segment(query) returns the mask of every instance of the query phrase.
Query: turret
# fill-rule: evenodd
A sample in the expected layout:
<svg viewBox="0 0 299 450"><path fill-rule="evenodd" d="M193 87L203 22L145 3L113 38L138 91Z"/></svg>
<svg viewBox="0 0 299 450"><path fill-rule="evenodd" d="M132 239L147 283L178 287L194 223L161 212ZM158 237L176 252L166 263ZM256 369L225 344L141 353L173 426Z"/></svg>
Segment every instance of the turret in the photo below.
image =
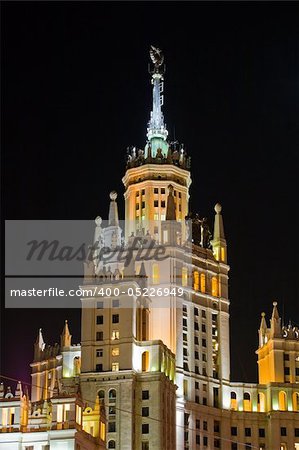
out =
<svg viewBox="0 0 299 450"><path fill-rule="evenodd" d="M104 243L105 247L113 249L121 245L121 236L122 232L119 225L118 210L116 199L117 199L117 192L113 190L110 194L110 201L108 221L108 226L103 229Z"/></svg>
<svg viewBox="0 0 299 450"><path fill-rule="evenodd" d="M282 335L281 323L281 319L278 312L277 306L277 302L273 302L273 308L272 315L270 321L270 337L272 338L281 337Z"/></svg>

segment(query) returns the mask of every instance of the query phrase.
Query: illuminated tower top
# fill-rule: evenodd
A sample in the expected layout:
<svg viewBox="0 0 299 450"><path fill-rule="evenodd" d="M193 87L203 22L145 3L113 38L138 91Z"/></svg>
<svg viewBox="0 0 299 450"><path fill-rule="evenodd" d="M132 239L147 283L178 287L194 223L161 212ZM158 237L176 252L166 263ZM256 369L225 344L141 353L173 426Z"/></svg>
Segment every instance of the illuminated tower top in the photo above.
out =
<svg viewBox="0 0 299 450"><path fill-rule="evenodd" d="M152 76L153 94L153 107L151 113L147 131L147 135L149 142L153 138L157 137L166 141L168 133L164 123L164 118L161 107L163 106L163 91L164 85L163 80L163 76L165 72L164 57L162 51L158 48L151 46L150 51L150 56L153 63L153 68L150 68L150 72Z"/></svg>
<svg viewBox="0 0 299 450"><path fill-rule="evenodd" d="M138 149L134 146L128 147L127 152L128 153L127 168L137 167L146 164L174 165L186 170L190 170L190 159L187 155L183 144L179 144L177 141L171 142L167 141L168 133L164 120L162 109L164 102L164 98L163 94L164 88L164 76L165 72L164 57L162 51L158 48L151 46L150 51L151 64L149 64L149 72L151 75L151 81L153 88L153 102L147 129L147 142L144 149Z"/></svg>

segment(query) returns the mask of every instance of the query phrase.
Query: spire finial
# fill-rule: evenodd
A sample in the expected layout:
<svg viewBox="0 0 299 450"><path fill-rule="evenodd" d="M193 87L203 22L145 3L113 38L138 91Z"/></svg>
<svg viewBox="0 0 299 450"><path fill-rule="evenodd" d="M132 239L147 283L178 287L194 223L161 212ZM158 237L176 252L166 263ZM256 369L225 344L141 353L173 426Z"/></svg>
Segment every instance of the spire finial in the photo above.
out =
<svg viewBox="0 0 299 450"><path fill-rule="evenodd" d="M150 57L153 63L154 67L150 71L152 78L151 82L153 86L153 109L152 109L147 131L147 136L149 140L154 137L159 137L166 141L168 132L165 126L163 114L161 108L164 99L163 94L164 85L163 82L163 76L165 72L165 67L163 64L164 60L164 56L161 49L158 48L151 45L150 50Z"/></svg>
<svg viewBox="0 0 299 450"><path fill-rule="evenodd" d="M66 347L70 347L71 345L71 340L72 336L70 333L68 325L68 321L66 319L65 322L64 328L61 335L61 348Z"/></svg>

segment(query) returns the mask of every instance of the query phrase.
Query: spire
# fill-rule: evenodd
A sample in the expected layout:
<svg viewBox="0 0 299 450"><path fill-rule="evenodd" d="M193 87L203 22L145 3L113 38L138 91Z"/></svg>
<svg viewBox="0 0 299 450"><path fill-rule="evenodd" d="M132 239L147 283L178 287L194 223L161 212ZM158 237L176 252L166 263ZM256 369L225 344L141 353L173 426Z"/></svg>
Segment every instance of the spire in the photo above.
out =
<svg viewBox="0 0 299 450"><path fill-rule="evenodd" d="M153 105L148 126L147 132L147 136L149 140L155 137L159 137L166 141L168 133L164 123L164 119L161 107L163 104L163 91L164 87L163 80L163 76L165 72L165 67L163 64L164 60L164 56L161 50L151 45L150 52L150 57L153 63L154 67L150 71L152 78L151 82L153 86Z"/></svg>
<svg viewBox="0 0 299 450"><path fill-rule="evenodd" d="M270 337L273 338L281 337L282 335L281 323L281 319L278 312L277 305L277 301L273 302L273 308L272 315L270 321L271 325L270 326Z"/></svg>
<svg viewBox="0 0 299 450"><path fill-rule="evenodd" d="M217 261L227 262L227 256L226 251L227 247L226 242L224 231L223 220L221 213L222 207L218 202L213 209L215 210L214 231L213 239L211 242L213 248L213 252L215 257Z"/></svg>
<svg viewBox="0 0 299 450"><path fill-rule="evenodd" d="M260 347L262 347L267 341L267 332L268 330L266 321L265 316L265 312L262 312L261 315L261 321L259 331L259 339Z"/></svg>
<svg viewBox="0 0 299 450"><path fill-rule="evenodd" d="M166 216L166 220L176 220L176 206L174 201L173 190L174 190L172 185L170 184L168 187L169 192L168 195L167 201Z"/></svg>
<svg viewBox="0 0 299 450"><path fill-rule="evenodd" d="M72 346L71 345L71 340L72 336L70 333L68 325L68 321L66 320L65 319L65 323L63 331L61 335L61 348L68 347Z"/></svg>
<svg viewBox="0 0 299 450"><path fill-rule="evenodd" d="M116 201L117 197L117 193L116 191L112 191L110 194L110 198L109 217L109 226L118 226L119 224L118 214L118 210Z"/></svg>
<svg viewBox="0 0 299 450"><path fill-rule="evenodd" d="M40 328L38 333L37 338L34 345L34 361L38 361L41 360L42 355L45 348L45 344L42 333L42 329Z"/></svg>

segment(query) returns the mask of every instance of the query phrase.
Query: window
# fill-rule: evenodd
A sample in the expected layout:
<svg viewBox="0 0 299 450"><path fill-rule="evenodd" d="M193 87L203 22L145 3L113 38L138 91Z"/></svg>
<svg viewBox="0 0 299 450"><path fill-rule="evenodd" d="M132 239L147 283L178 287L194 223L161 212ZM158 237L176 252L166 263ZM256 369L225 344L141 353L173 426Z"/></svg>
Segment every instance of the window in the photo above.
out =
<svg viewBox="0 0 299 450"><path fill-rule="evenodd" d="M231 450L237 450L238 448L237 442L236 444L235 442L231 444Z"/></svg>
<svg viewBox="0 0 299 450"><path fill-rule="evenodd" d="M143 200L141 205L143 210L145 207L145 201L144 202Z"/></svg>
<svg viewBox="0 0 299 450"><path fill-rule="evenodd" d="M187 334L185 333L183 333L183 341L186 342L187 342Z"/></svg>
<svg viewBox="0 0 299 450"><path fill-rule="evenodd" d="M289 361L289 354L285 353L284 354L284 359L285 361Z"/></svg>
<svg viewBox="0 0 299 450"><path fill-rule="evenodd" d="M200 399L198 395L196 395L195 398L195 403L199 404L200 403Z"/></svg>
<svg viewBox="0 0 299 450"><path fill-rule="evenodd" d="M116 432L116 422L108 422L108 432Z"/></svg>
<svg viewBox="0 0 299 450"><path fill-rule="evenodd" d="M99 341L103 341L103 333L101 330L100 332L96 332L96 340Z"/></svg>
<svg viewBox="0 0 299 450"><path fill-rule="evenodd" d="M207 360L206 355L204 352L202 355L202 359L205 363Z"/></svg>
<svg viewBox="0 0 299 450"><path fill-rule="evenodd" d="M207 421L203 421L203 430L207 431L208 430L208 426Z"/></svg>
<svg viewBox="0 0 299 450"><path fill-rule="evenodd" d="M279 394L279 410L284 411L286 410L287 401L286 400L286 393L284 391L280 391Z"/></svg>
<svg viewBox="0 0 299 450"><path fill-rule="evenodd" d="M198 345L199 344L199 340L198 336L195 336L194 339L194 344Z"/></svg>
<svg viewBox="0 0 299 450"><path fill-rule="evenodd" d="M201 311L202 314L202 318L206 318L206 311L204 310Z"/></svg>
<svg viewBox="0 0 299 450"><path fill-rule="evenodd" d="M119 356L119 348L117 347L115 348L113 348L112 351L112 356Z"/></svg>
<svg viewBox="0 0 299 450"><path fill-rule="evenodd" d="M200 352L196 351L194 353L195 360L196 358L198 361L199 357L199 353Z"/></svg>
<svg viewBox="0 0 299 450"><path fill-rule="evenodd" d="M196 445L200 445L200 435L196 435Z"/></svg>
<svg viewBox="0 0 299 450"><path fill-rule="evenodd" d="M299 376L299 369L297 366L295 369L295 373L296 377Z"/></svg>
<svg viewBox="0 0 299 450"><path fill-rule="evenodd" d="M154 194L158 194L159 190L158 188L154 188Z"/></svg>
<svg viewBox="0 0 299 450"><path fill-rule="evenodd" d="M142 450L149 450L149 442L147 441L143 441L142 444Z"/></svg>
<svg viewBox="0 0 299 450"><path fill-rule="evenodd" d="M149 390L142 390L142 400L148 400L149 398Z"/></svg>
<svg viewBox="0 0 299 450"><path fill-rule="evenodd" d="M199 278L200 280L199 274L196 270L193 275L194 279L193 280L193 289L196 291L200 290L199 289L199 285L200 283Z"/></svg>
<svg viewBox="0 0 299 450"><path fill-rule="evenodd" d="M236 392L231 392L230 398L231 396L230 408L234 410L237 410L237 397Z"/></svg>
<svg viewBox="0 0 299 450"><path fill-rule="evenodd" d="M212 296L218 296L218 282L217 277L212 277L211 284L212 282Z"/></svg>
<svg viewBox="0 0 299 450"><path fill-rule="evenodd" d="M136 203L136 210L139 210L140 205L138 204L140 203Z"/></svg>
<svg viewBox="0 0 299 450"><path fill-rule="evenodd" d="M142 407L142 417L148 417L149 415L149 407Z"/></svg>
<svg viewBox="0 0 299 450"><path fill-rule="evenodd" d="M195 331L199 331L199 326L198 322L194 322L194 329Z"/></svg>
<svg viewBox="0 0 299 450"><path fill-rule="evenodd" d="M114 340L118 340L119 338L119 331L117 330L113 330L112 333L111 339Z"/></svg>
<svg viewBox="0 0 299 450"><path fill-rule="evenodd" d="M161 188L161 194L165 194L165 188Z"/></svg>
<svg viewBox="0 0 299 450"><path fill-rule="evenodd" d="M259 436L260 438L264 438L265 436L265 429L263 428L259 428Z"/></svg>
<svg viewBox="0 0 299 450"><path fill-rule="evenodd" d="M109 411L109 415L115 415L116 413L116 407L114 406L109 406L108 413Z"/></svg>
<svg viewBox="0 0 299 450"><path fill-rule="evenodd" d="M145 195L145 189L142 189L141 192L142 195Z"/></svg>
<svg viewBox="0 0 299 450"><path fill-rule="evenodd" d="M96 319L97 326L98 325L104 324L103 323L103 315L98 315Z"/></svg>
<svg viewBox="0 0 299 450"><path fill-rule="evenodd" d="M199 315L199 312L198 308L194 308L194 315L197 316Z"/></svg>
<svg viewBox="0 0 299 450"><path fill-rule="evenodd" d="M218 421L214 421L214 431L215 433L219 433L220 431L220 422Z"/></svg>
<svg viewBox="0 0 299 450"><path fill-rule="evenodd" d="M245 392L243 396L243 407L244 411L251 411L251 397L249 393L247 392Z"/></svg>
<svg viewBox="0 0 299 450"><path fill-rule="evenodd" d="M142 424L142 434L149 434L149 424Z"/></svg>
<svg viewBox="0 0 299 450"><path fill-rule="evenodd" d="M136 197L139 197L139 191L136 192Z"/></svg>
<svg viewBox="0 0 299 450"><path fill-rule="evenodd" d="M187 286L188 282L188 272L186 267L183 267L182 270L182 286Z"/></svg>
<svg viewBox="0 0 299 450"><path fill-rule="evenodd" d="M245 435L246 437L250 437L251 435L251 428L249 428L245 427Z"/></svg>
<svg viewBox="0 0 299 450"><path fill-rule="evenodd" d="M96 372L102 372L103 370L103 365L101 364L96 364Z"/></svg>
<svg viewBox="0 0 299 450"><path fill-rule="evenodd" d="M214 439L214 448L220 448L220 440L218 439Z"/></svg>
<svg viewBox="0 0 299 450"><path fill-rule="evenodd" d="M199 382L196 381L195 384L195 389L199 389Z"/></svg>
<svg viewBox="0 0 299 450"><path fill-rule="evenodd" d="M205 397L203 397L203 405L206 406L207 404L207 398Z"/></svg>
<svg viewBox="0 0 299 450"><path fill-rule="evenodd" d="M153 263L152 270L152 276L153 284L159 284L160 280L159 265L155 263L154 265Z"/></svg>
<svg viewBox="0 0 299 450"><path fill-rule="evenodd" d="M284 375L289 376L290 374L290 368L288 367L284 367Z"/></svg>
<svg viewBox="0 0 299 450"><path fill-rule="evenodd" d="M103 400L105 397L105 391L104 390L100 390L98 393L98 396L100 400Z"/></svg>
<svg viewBox="0 0 299 450"><path fill-rule="evenodd" d="M97 304L97 309L103 309L104 305L104 302L102 301L98 301Z"/></svg>
<svg viewBox="0 0 299 450"><path fill-rule="evenodd" d="M162 200L161 203L161 208L165 208L165 200Z"/></svg>
<svg viewBox="0 0 299 450"><path fill-rule="evenodd" d="M159 204L158 200L154 200L154 207L158 207L159 205Z"/></svg>
<svg viewBox="0 0 299 450"><path fill-rule="evenodd" d="M200 429L200 420L198 419L196 419L196 429Z"/></svg>
<svg viewBox="0 0 299 450"><path fill-rule="evenodd" d="M237 428L238 427L234 426L232 427L231 428L231 435L233 436L237 436Z"/></svg>
<svg viewBox="0 0 299 450"><path fill-rule="evenodd" d="M96 352L96 357L103 357L103 349L97 349Z"/></svg>
<svg viewBox="0 0 299 450"><path fill-rule="evenodd" d="M112 307L114 308L118 308L120 305L120 301L118 299L114 299L113 301L112 299Z"/></svg>
<svg viewBox="0 0 299 450"><path fill-rule="evenodd" d="M114 440L110 440L108 443L108 449L114 449L116 448L116 444Z"/></svg>
<svg viewBox="0 0 299 450"><path fill-rule="evenodd" d="M206 332L206 325L204 324L202 324L202 332Z"/></svg>
<svg viewBox="0 0 299 450"><path fill-rule="evenodd" d="M203 438L203 444L204 446L208 446L208 438L209 437L205 436Z"/></svg>
<svg viewBox="0 0 299 450"><path fill-rule="evenodd" d="M294 432L295 437L299 437L299 428L296 428L295 427Z"/></svg>
<svg viewBox="0 0 299 450"><path fill-rule="evenodd" d="M203 272L200 276L200 289L202 293L205 293L206 289L206 280L205 275ZM204 315L203 317L205 317Z"/></svg>
<svg viewBox="0 0 299 450"><path fill-rule="evenodd" d="M115 323L113 324L119 323L119 314L113 314L112 317L112 323Z"/></svg>
<svg viewBox="0 0 299 450"><path fill-rule="evenodd" d="M114 362L113 364L112 362L112 371L119 371L119 363L118 362Z"/></svg>
<svg viewBox="0 0 299 450"><path fill-rule="evenodd" d="M183 318L183 327L187 327L187 319L185 318Z"/></svg>
<svg viewBox="0 0 299 450"><path fill-rule="evenodd" d="M280 432L281 436L287 436L287 428L285 427L281 427Z"/></svg>
<svg viewBox="0 0 299 450"><path fill-rule="evenodd" d="M195 373L198 374L199 374L199 368L196 364L195 369Z"/></svg>
<svg viewBox="0 0 299 450"><path fill-rule="evenodd" d="M245 450L252 450L252 448L251 443L246 443L245 446Z"/></svg>
<svg viewBox="0 0 299 450"><path fill-rule="evenodd" d="M109 401L115 401L116 399L116 390L114 389L110 389L109 394Z"/></svg>
<svg viewBox="0 0 299 450"><path fill-rule="evenodd" d="M206 347L206 339L202 339L202 346L205 347Z"/></svg>

